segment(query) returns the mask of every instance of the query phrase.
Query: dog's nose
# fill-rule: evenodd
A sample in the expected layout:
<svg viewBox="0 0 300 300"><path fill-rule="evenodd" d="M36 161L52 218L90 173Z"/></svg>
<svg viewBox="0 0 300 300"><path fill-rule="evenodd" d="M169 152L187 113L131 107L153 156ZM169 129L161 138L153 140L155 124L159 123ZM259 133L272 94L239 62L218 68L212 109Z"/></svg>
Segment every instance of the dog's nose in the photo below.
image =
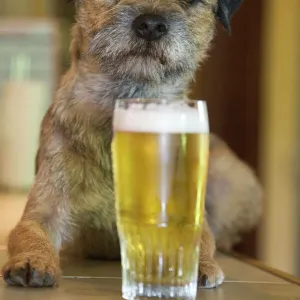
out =
<svg viewBox="0 0 300 300"><path fill-rule="evenodd" d="M133 23L133 28L138 37L139 37L148 41L152 41L160 39L160 38L168 32L168 28L166 19L163 17L158 15L152 14L143 14L136 18L134 22Z"/></svg>

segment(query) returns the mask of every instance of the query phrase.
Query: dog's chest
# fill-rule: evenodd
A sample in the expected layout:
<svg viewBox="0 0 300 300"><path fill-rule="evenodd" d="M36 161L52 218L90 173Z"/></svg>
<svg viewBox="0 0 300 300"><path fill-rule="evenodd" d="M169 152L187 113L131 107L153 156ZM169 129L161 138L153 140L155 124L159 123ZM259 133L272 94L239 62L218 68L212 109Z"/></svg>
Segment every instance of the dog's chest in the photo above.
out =
<svg viewBox="0 0 300 300"><path fill-rule="evenodd" d="M84 173L87 175L82 181L81 189L74 196L73 215L77 219L76 223L80 222L84 226L86 225L98 228L103 228L108 229L114 225L115 221L115 203L113 186L112 179L102 174L101 170L91 167Z"/></svg>
<svg viewBox="0 0 300 300"><path fill-rule="evenodd" d="M66 167L67 171L67 176L69 184L73 221L78 225L83 226L87 225L99 228L107 228L112 226L115 222L115 205L113 181L113 177L111 165L111 161L110 146L105 145L102 143L93 144L93 148L85 146L79 151L73 151L68 148L68 158Z"/></svg>

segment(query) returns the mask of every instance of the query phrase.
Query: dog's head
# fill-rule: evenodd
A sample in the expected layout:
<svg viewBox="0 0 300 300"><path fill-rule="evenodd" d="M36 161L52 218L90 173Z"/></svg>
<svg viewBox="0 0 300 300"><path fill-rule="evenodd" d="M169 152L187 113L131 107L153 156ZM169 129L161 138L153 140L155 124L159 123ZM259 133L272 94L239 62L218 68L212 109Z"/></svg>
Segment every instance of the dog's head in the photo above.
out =
<svg viewBox="0 0 300 300"><path fill-rule="evenodd" d="M227 30L230 31L230 22L232 15L239 6L243 0L74 0L77 8L77 28L80 32L81 39L80 46L83 50L79 53L81 58L92 58L99 65L102 71L114 77L132 79L140 81L151 81L159 83L186 75L192 75L198 65L204 58L214 35L215 19L219 19Z"/></svg>

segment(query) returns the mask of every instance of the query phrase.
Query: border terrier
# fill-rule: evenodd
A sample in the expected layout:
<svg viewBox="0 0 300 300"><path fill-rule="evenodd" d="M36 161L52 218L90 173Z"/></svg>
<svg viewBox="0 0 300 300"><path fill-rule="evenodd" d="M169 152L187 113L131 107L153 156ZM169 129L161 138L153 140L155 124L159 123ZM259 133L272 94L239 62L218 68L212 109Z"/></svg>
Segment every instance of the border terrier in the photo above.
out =
<svg viewBox="0 0 300 300"><path fill-rule="evenodd" d="M56 286L60 276L60 256L61 252L93 259L121 259L116 224L111 154L112 120L115 98L155 98L182 99L188 97L188 88L198 65L204 61L214 35L217 18L229 32L231 18L243 0L76 0L76 22L73 28L70 49L71 64L69 69L63 77L55 97L42 122L39 148L36 160L36 176L30 191L24 212L19 222L9 235L8 242L9 259L2 270L4 280L10 285L33 287ZM218 137L210 134L210 156L206 203L206 214L201 241L201 251L199 265L199 287L214 288L223 282L224 275L214 258L216 248L228 250L239 240L241 233L257 225L261 211L261 187L253 171Z"/></svg>

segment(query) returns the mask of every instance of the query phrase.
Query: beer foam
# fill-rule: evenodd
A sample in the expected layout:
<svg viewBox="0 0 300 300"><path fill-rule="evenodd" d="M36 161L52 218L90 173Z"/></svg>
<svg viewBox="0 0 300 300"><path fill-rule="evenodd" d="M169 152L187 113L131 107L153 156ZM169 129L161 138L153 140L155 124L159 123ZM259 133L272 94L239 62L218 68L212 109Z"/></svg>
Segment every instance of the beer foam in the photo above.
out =
<svg viewBox="0 0 300 300"><path fill-rule="evenodd" d="M142 108L140 104L133 104L129 109L117 108L114 113L114 118L113 122L115 131L132 132L161 133L209 133L209 127L205 107L200 105L197 111L197 109L186 106L176 107L152 104L147 105L147 108Z"/></svg>

